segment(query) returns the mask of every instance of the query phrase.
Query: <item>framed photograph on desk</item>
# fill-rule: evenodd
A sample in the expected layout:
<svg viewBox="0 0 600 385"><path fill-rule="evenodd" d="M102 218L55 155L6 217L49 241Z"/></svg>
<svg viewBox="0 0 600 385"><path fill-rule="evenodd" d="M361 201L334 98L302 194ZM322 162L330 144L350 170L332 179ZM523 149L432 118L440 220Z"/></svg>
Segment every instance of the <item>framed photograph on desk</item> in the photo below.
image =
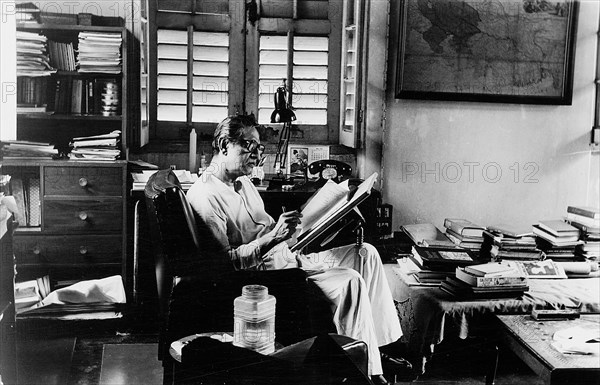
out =
<svg viewBox="0 0 600 385"><path fill-rule="evenodd" d="M570 105L572 97L573 63L578 5L576 1L568 0L553 2L543 2L522 0L474 1L439 0L435 1L403 0L400 10L399 42L396 73L396 98L537 104Z"/></svg>
<svg viewBox="0 0 600 385"><path fill-rule="evenodd" d="M316 175L312 175L307 169L308 165L319 160L329 159L329 146L315 145L311 145L297 144L299 145L290 144L288 148L286 171L287 175L303 176L306 171L309 178L318 176Z"/></svg>

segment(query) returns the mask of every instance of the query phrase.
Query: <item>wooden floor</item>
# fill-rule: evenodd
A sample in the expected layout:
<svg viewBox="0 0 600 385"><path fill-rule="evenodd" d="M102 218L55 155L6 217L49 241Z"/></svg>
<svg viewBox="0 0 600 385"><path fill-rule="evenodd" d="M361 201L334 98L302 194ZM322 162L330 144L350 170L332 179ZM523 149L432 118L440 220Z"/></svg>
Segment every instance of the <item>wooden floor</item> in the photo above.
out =
<svg viewBox="0 0 600 385"><path fill-rule="evenodd" d="M92 385L96 384L109 385L145 385L162 384L162 367L156 357L158 335L152 331L135 331L125 328L112 330L93 327L87 328L77 337L61 335L54 330L37 330L38 338L32 338L20 336L17 350L19 366L19 384L26 385ZM475 352L450 347L434 357L425 374L410 383L419 384L473 385L485 383L485 359ZM502 350L496 385L515 384L542 385L541 380L513 355ZM396 384L406 384L409 382L399 382Z"/></svg>

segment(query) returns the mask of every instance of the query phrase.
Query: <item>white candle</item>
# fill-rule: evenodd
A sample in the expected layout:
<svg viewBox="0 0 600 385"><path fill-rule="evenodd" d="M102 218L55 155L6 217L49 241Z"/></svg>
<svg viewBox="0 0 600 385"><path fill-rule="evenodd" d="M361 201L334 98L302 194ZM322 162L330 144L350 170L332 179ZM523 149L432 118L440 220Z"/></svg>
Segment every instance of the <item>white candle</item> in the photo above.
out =
<svg viewBox="0 0 600 385"><path fill-rule="evenodd" d="M197 141L197 136L196 132L194 128L192 128L190 133L189 154L189 171L193 173L197 173L196 163L197 157L196 151Z"/></svg>

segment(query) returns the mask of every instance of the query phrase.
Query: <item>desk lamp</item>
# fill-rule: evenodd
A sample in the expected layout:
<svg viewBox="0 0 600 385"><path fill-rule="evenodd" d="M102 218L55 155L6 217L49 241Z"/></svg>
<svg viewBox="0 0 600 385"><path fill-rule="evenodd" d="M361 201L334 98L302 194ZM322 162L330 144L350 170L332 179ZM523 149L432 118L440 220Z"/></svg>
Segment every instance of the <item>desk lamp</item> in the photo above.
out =
<svg viewBox="0 0 600 385"><path fill-rule="evenodd" d="M274 110L271 116L271 123L283 123L283 127L280 133L274 167L277 174L281 173L281 167L285 164L291 129L291 122L296 120L296 116L290 103L287 102L286 95L290 92L287 90L285 78L282 86L278 87L274 95Z"/></svg>

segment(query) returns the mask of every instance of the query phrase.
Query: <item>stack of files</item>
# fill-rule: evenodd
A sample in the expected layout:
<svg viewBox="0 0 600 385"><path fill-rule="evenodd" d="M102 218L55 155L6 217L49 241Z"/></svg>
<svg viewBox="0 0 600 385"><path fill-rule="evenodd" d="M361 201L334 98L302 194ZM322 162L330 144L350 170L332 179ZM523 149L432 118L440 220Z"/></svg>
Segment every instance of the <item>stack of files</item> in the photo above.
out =
<svg viewBox="0 0 600 385"><path fill-rule="evenodd" d="M73 147L71 151L72 156L77 159L100 160L114 160L118 159L121 153L119 147L121 130L116 130L108 134L84 137L77 137L72 140L70 144Z"/></svg>
<svg viewBox="0 0 600 385"><path fill-rule="evenodd" d="M40 10L35 4L31 2L21 3L15 4L15 13L17 23L35 24L39 23Z"/></svg>
<svg viewBox="0 0 600 385"><path fill-rule="evenodd" d="M537 248L536 239L530 229L522 229L512 226L503 224L488 226L487 230L483 232L483 241L480 253L480 258L494 261L507 260L538 260L542 259L542 252Z"/></svg>
<svg viewBox="0 0 600 385"><path fill-rule="evenodd" d="M508 263L491 262L489 263L456 268L455 277L449 277L441 283L440 288L444 291L460 299L483 299L506 298L514 298L519 297L525 292L529 290L527 277L516 268Z"/></svg>
<svg viewBox="0 0 600 385"><path fill-rule="evenodd" d="M73 314L96 313L105 313L103 312L117 313L121 311L124 305L113 303L66 303L64 304L53 304L37 307L35 305L17 312L20 318L36 317L47 318L59 318L63 317L68 318L67 316ZM96 317L90 316L90 320ZM73 317L73 319L77 319L77 317Z"/></svg>
<svg viewBox="0 0 600 385"><path fill-rule="evenodd" d="M22 31L16 31L17 65L17 76L29 76L33 77L42 76L48 76L57 70L50 66L47 50L47 38L43 35L37 33Z"/></svg>
<svg viewBox="0 0 600 385"><path fill-rule="evenodd" d="M5 158L13 158L44 157L50 158L54 155L58 155L58 153L54 146L48 143L16 140L17 141L6 141L0 142L0 146L2 149L2 156Z"/></svg>
<svg viewBox="0 0 600 385"><path fill-rule="evenodd" d="M474 251L479 252L483 239L483 232L485 228L470 221L465 219L451 218L446 218L444 221L444 226L446 230L445 234L453 243L460 247Z"/></svg>
<svg viewBox="0 0 600 385"><path fill-rule="evenodd" d="M538 247L542 252L544 258L548 259L564 261L571 261L575 260L575 249L577 245L581 243L580 239L580 231L575 227L562 220L557 219L555 220L541 220L537 225L533 225L533 231L536 236L536 242Z"/></svg>
<svg viewBox="0 0 600 385"><path fill-rule="evenodd" d="M573 226L579 229L581 233L580 239L584 242L576 246L575 252L577 259L587 260L586 261L598 263L600 259L600 208L596 208L587 206L568 206L566 220Z"/></svg>
<svg viewBox="0 0 600 385"><path fill-rule="evenodd" d="M79 32L78 54L77 61L80 72L109 73L116 74L121 73L122 69L121 64L121 47L122 39L120 33L102 32Z"/></svg>

